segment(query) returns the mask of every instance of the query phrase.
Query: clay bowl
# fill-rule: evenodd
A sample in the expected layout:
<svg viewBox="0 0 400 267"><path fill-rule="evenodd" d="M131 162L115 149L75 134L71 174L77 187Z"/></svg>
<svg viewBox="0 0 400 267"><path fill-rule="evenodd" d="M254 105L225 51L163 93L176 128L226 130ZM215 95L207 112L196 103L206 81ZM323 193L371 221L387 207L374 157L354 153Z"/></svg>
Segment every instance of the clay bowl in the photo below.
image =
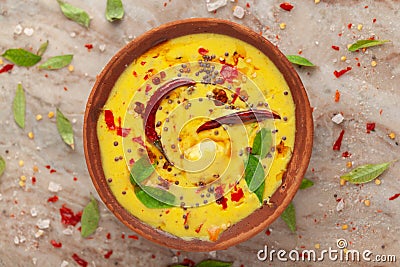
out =
<svg viewBox="0 0 400 267"><path fill-rule="evenodd" d="M300 79L292 65L276 47L260 35L243 26L228 21L213 19L198 18L178 21L166 24L145 33L128 44L113 57L98 77L88 100L84 121L84 146L87 165L93 183L99 195L105 204L114 214L118 219L131 229L147 239L159 244L176 249L188 251L207 251L220 250L235 245L252 237L264 229L277 219L292 200L301 183L309 163L312 149L313 135L313 126L312 113L306 92ZM296 107L295 114L296 123L295 144L291 160L283 177L282 187L273 194L271 201L274 205L265 205L221 234L219 239L215 242L196 240L187 241L155 229L139 220L124 209L118 202L109 188L103 171L96 127L99 115L117 79L125 69L125 66L131 64L133 60L152 47L166 40L193 33L216 33L228 35L242 40L256 47L271 59L283 75L290 89Z"/></svg>

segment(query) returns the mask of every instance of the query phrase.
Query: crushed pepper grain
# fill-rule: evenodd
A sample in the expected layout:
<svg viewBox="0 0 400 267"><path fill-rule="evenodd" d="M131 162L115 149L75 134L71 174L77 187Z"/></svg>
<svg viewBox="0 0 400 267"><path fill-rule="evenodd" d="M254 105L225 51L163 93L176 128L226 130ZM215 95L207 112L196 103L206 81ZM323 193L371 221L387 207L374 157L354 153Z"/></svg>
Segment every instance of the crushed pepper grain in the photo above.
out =
<svg viewBox="0 0 400 267"><path fill-rule="evenodd" d="M340 179L340 185L342 185L342 186L346 184L346 180L342 179Z"/></svg>

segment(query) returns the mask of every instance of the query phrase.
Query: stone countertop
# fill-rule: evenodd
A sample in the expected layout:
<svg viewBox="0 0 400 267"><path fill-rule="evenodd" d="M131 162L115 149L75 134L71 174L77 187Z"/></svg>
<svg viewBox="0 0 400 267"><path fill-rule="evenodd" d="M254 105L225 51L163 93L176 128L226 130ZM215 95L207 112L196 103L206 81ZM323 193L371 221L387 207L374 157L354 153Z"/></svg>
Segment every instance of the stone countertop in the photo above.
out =
<svg viewBox="0 0 400 267"><path fill-rule="evenodd" d="M40 70L36 67L14 67L11 72L0 74L0 154L6 161L6 169L0 180L0 234L0 266L67 266L77 266L72 257L74 253L89 262L89 266L165 266L188 259L198 262L204 259L215 259L234 262L233 266L293 266L294 263L259 261L256 253L267 245L269 250L315 249L318 253L325 249L337 249L336 241L343 237L348 243L348 248L360 251L371 250L374 254L395 255L400 262L400 226L399 199L388 199L400 191L399 141L400 129L399 109L400 97L400 50L399 1L315 1L294 0L290 3L295 7L289 12L279 8L281 1L229 1L215 12L208 12L205 1L184 0L148 1L138 0L124 1L125 15L121 22L110 23L104 17L106 1L85 0L71 0L67 2L87 11L91 17L90 29L85 28L65 18L55 0L1 0L0 5L0 54L10 48L24 48L35 52L46 39L50 42L43 59L62 54L74 54L71 66L55 71ZM315 68L295 67L307 90L314 111L315 133L313 154L306 177L314 182L314 186L298 192L294 200L297 218L297 231L294 235L280 218L267 229L248 241L226 250L209 253L193 253L181 252L158 246L136 235L120 222L99 201L101 218L96 233L89 239L81 239L78 226L66 228L61 224L59 210L64 204L75 212L80 212L90 199L90 193L99 199L88 174L83 153L82 138L83 117L86 101L97 75L115 53L131 40L148 30L167 22L190 17L207 17L228 19L249 27L275 44L286 54L300 54L316 64ZM390 168L375 181L362 185L340 184L339 176L357 166L392 161ZM54 118L48 118L48 112L55 112L57 107L72 121L76 146L74 151L65 145L59 137ZM12 103L18 82L22 84L27 98L26 126L23 131L13 122ZM391 40L391 42L359 52L347 52L347 44L371 37ZM295 263L300 266L319 266L326 263L330 266L356 265L365 266L367 262L357 263L332 262L326 257L324 263ZM340 151L333 151L332 146L343 128L345 133ZM234 6L244 7L245 15L241 20L232 15ZM330 119L340 112L345 120L338 125ZM337 79L333 73L348 67L353 69ZM49 183L61 185L58 192L49 191ZM367 134L366 123L375 123L375 130ZM62 248L53 247L51 240L62 243ZM47 200L55 195L59 197L54 204ZM340 100L335 102L335 93L340 92ZM35 135L33 139L28 137L29 131ZM89 50L85 44L92 44L93 48ZM21 183L21 176L25 176L27 180ZM352 155L343 158L345 151ZM2 58L2 66L9 63ZM44 118L37 120L39 113ZM395 266L389 263L381 266ZM44 228L41 232L38 225Z"/></svg>

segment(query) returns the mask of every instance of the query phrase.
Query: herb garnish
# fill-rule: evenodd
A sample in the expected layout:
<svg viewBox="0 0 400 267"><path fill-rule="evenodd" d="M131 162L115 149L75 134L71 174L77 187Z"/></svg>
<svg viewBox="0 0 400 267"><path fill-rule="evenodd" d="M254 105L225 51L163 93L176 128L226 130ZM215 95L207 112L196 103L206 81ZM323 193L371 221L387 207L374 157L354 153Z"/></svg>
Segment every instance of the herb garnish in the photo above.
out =
<svg viewBox="0 0 400 267"><path fill-rule="evenodd" d="M39 68L44 69L52 70L59 69L65 67L71 63L73 56L73 55L68 54L70 55L65 55L55 56L50 58L44 63L39 66Z"/></svg>
<svg viewBox="0 0 400 267"><path fill-rule="evenodd" d="M38 50L36 54L39 56L42 56L47 49L49 43L48 39L46 42L42 43Z"/></svg>
<svg viewBox="0 0 400 267"><path fill-rule="evenodd" d="M9 49L5 51L2 55L2 57L19 66L29 67L34 65L38 63L41 59L41 56L32 53L21 48L16 48L18 49Z"/></svg>
<svg viewBox="0 0 400 267"><path fill-rule="evenodd" d="M124 15L124 9L121 0L107 0L106 12L106 16L107 20L111 22L115 20L121 20Z"/></svg>
<svg viewBox="0 0 400 267"><path fill-rule="evenodd" d="M96 231L100 217L97 200L92 196L90 201L84 209L82 214L81 221L81 236L85 238L89 236Z"/></svg>
<svg viewBox="0 0 400 267"><path fill-rule="evenodd" d="M3 174L6 166L5 160L0 156L0 176Z"/></svg>
<svg viewBox="0 0 400 267"><path fill-rule="evenodd" d="M25 125L25 124L26 102L24 89L23 89L21 84L18 84L15 96L13 102L13 109L14 119L17 124L20 128L24 129Z"/></svg>
<svg viewBox="0 0 400 267"><path fill-rule="evenodd" d="M64 142L68 145L73 149L74 149L74 136L72 126L70 122L63 114L58 108L57 110L57 118L56 116L57 128L59 133Z"/></svg>
<svg viewBox="0 0 400 267"><path fill-rule="evenodd" d="M390 40L358 40L357 42L352 44L348 49L348 50L353 52L362 48L364 48L376 46L381 45L385 43L390 42Z"/></svg>
<svg viewBox="0 0 400 267"><path fill-rule="evenodd" d="M340 177L342 179L354 184L360 184L369 182L373 180L383 173L385 170L389 168L390 164L390 162L385 162L387 163L375 164L368 164L360 166L345 174Z"/></svg>
<svg viewBox="0 0 400 267"><path fill-rule="evenodd" d="M282 219L287 225L292 232L296 232L296 219L295 208L293 204L294 203L290 203L285 210L280 216Z"/></svg>
<svg viewBox="0 0 400 267"><path fill-rule="evenodd" d="M314 67L315 65L307 59L303 57L296 55L286 55L287 58L291 63L299 65L304 66Z"/></svg>
<svg viewBox="0 0 400 267"><path fill-rule="evenodd" d="M89 28L90 20L90 18L88 14L83 10L79 8L60 0L57 0L63 14L69 19L87 28Z"/></svg>

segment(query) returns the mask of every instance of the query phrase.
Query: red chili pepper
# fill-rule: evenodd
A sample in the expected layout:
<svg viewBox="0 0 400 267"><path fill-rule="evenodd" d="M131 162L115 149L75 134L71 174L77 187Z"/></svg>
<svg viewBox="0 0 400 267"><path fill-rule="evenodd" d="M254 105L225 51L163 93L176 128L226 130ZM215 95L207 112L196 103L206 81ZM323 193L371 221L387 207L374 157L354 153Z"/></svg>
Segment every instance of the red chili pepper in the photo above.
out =
<svg viewBox="0 0 400 267"><path fill-rule="evenodd" d="M59 198L57 197L59 196L55 195L52 197L48 198L47 202L49 202L53 203L57 202Z"/></svg>
<svg viewBox="0 0 400 267"><path fill-rule="evenodd" d="M236 192L232 192L231 195L231 201L233 201L238 202L244 195L242 188L241 188Z"/></svg>
<svg viewBox="0 0 400 267"><path fill-rule="evenodd" d="M280 119L281 117L275 112L267 110L259 110L249 109L251 110L242 111L223 116L206 122L199 127L196 131L198 133L203 132L201 131L213 129L219 127L223 124L235 124L243 122L244 123L261 121L267 119Z"/></svg>
<svg viewBox="0 0 400 267"><path fill-rule="evenodd" d="M286 11L290 11L292 10L294 6L287 2L283 2L285 3L281 3L280 6L280 7Z"/></svg>
<svg viewBox="0 0 400 267"><path fill-rule="evenodd" d="M109 259L113 252L113 250L109 250L104 256L104 258Z"/></svg>
<svg viewBox="0 0 400 267"><path fill-rule="evenodd" d="M82 212L77 212L79 213L73 214L75 213L64 204L63 204L61 208L60 209L61 220L62 224L66 225L70 225L75 226L81 220Z"/></svg>
<svg viewBox="0 0 400 267"><path fill-rule="evenodd" d="M222 205L222 208L225 209L229 206L227 206L227 200L229 200L225 197L222 197L216 200L216 202L217 204Z"/></svg>
<svg viewBox="0 0 400 267"><path fill-rule="evenodd" d="M107 126L109 130L114 130L115 128L115 123L113 114L111 110L104 110L105 120Z"/></svg>
<svg viewBox="0 0 400 267"><path fill-rule="evenodd" d="M53 247L57 248L61 248L62 247L62 243L60 242L56 242L55 240L51 240L50 242Z"/></svg>
<svg viewBox="0 0 400 267"><path fill-rule="evenodd" d="M128 238L132 239L137 240L139 239L137 235L129 235Z"/></svg>
<svg viewBox="0 0 400 267"><path fill-rule="evenodd" d="M338 78L344 74L352 69L351 67L347 67L346 69L341 69L343 70L337 71L335 69L334 74L336 77L337 78Z"/></svg>
<svg viewBox="0 0 400 267"><path fill-rule="evenodd" d="M348 29L351 29L352 27L352 23L350 23L347 25Z"/></svg>
<svg viewBox="0 0 400 267"><path fill-rule="evenodd" d="M164 97L172 91L181 86L186 86L195 85L196 83L195 81L190 79L184 78L180 78L178 79L172 80L159 87L151 97L147 104L144 114L144 121L145 135L148 140L158 149L168 162L168 159L164 151L162 146L161 141L155 129L155 121L156 113L158 109L159 105Z"/></svg>
<svg viewBox="0 0 400 267"><path fill-rule="evenodd" d="M366 125L366 129L367 133L371 133L370 132L375 130L375 123L371 122L373 123L367 123Z"/></svg>
<svg viewBox="0 0 400 267"><path fill-rule="evenodd" d="M332 49L333 49L337 51L341 50L340 49L338 46L332 45Z"/></svg>
<svg viewBox="0 0 400 267"><path fill-rule="evenodd" d="M93 45L91 44L85 44L85 46L88 50L89 52L93 47Z"/></svg>
<svg viewBox="0 0 400 267"><path fill-rule="evenodd" d="M333 150L336 151L340 151L340 149L343 138L345 131L346 130L342 130L340 133L340 134L338 138L335 142L333 146Z"/></svg>
<svg viewBox="0 0 400 267"><path fill-rule="evenodd" d="M267 229L265 233L267 236L270 236L271 232L270 229Z"/></svg>
<svg viewBox="0 0 400 267"><path fill-rule="evenodd" d="M389 198L389 200L394 200L398 198L399 196L400 198L400 193L398 193L394 195Z"/></svg>
<svg viewBox="0 0 400 267"><path fill-rule="evenodd" d="M7 64L5 65L0 69L0 73L7 72L12 70L14 66L13 64Z"/></svg>
<svg viewBox="0 0 400 267"><path fill-rule="evenodd" d="M86 267L88 266L88 262L81 258L75 253L72 256L72 257L78 265L83 266L81 267Z"/></svg>

